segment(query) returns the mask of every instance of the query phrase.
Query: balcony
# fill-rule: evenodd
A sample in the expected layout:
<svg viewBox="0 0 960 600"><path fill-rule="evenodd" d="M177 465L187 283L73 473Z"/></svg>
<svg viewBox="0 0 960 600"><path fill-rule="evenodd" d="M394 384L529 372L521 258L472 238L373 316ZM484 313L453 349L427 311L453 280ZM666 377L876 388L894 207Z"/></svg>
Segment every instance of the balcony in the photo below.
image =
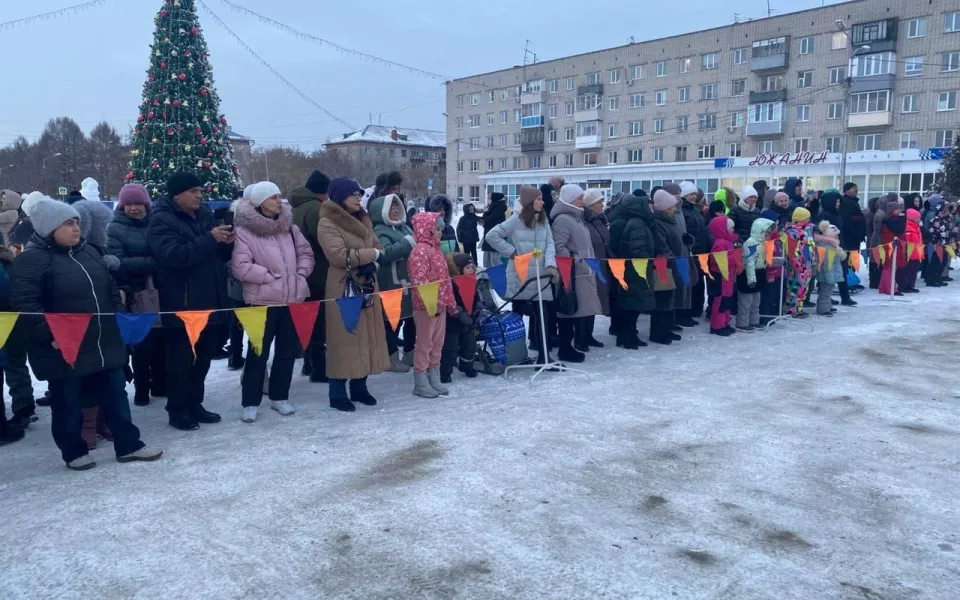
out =
<svg viewBox="0 0 960 600"><path fill-rule="evenodd" d="M757 137L768 136L778 136L783 134L783 121L763 121L761 122L747 123L746 128L746 132L747 136L753 136Z"/></svg>
<svg viewBox="0 0 960 600"><path fill-rule="evenodd" d="M765 72L784 71L789 68L789 55L786 53L763 56L752 57L750 61L750 67L752 72Z"/></svg>
<svg viewBox="0 0 960 600"><path fill-rule="evenodd" d="M542 127L544 124L544 118L541 114L540 116L522 117L521 122L521 128L529 128Z"/></svg>
<svg viewBox="0 0 960 600"><path fill-rule="evenodd" d="M577 136L575 139L575 147L577 150L590 149L598 149L601 145L601 136L598 134L596 135Z"/></svg>
<svg viewBox="0 0 960 600"><path fill-rule="evenodd" d="M849 90L851 94L855 94L876 91L889 90L893 89L896 75L893 73L888 74L874 75L863 77L851 77Z"/></svg>
<svg viewBox="0 0 960 600"><path fill-rule="evenodd" d="M882 112L874 112L850 114L848 118L848 127L852 129L855 128L863 128L884 127L892 125L893 121L893 113L890 111L884 111Z"/></svg>
<svg viewBox="0 0 960 600"><path fill-rule="evenodd" d="M593 84L581 86L578 86L577 91L578 96L582 95L591 94L603 95L603 84Z"/></svg>
<svg viewBox="0 0 960 600"><path fill-rule="evenodd" d="M544 127L524 129L521 133L521 152L526 153L533 152L538 153L544 151Z"/></svg>
<svg viewBox="0 0 960 600"><path fill-rule="evenodd" d="M852 25L851 34L851 42L854 49L862 47L866 45L870 47L870 53L887 52L896 52L898 29L898 18L888 19Z"/></svg>
<svg viewBox="0 0 960 600"><path fill-rule="evenodd" d="M787 99L787 93L786 89L780 89L782 90L749 92L749 104L761 104L773 102L786 101Z"/></svg>
<svg viewBox="0 0 960 600"><path fill-rule="evenodd" d="M575 122L598 121L600 120L600 110L598 106L597 108L581 110L575 111L574 116Z"/></svg>
<svg viewBox="0 0 960 600"><path fill-rule="evenodd" d="M527 104L531 104L543 102L544 95L543 91L534 92L525 92L521 93L520 98L520 103L523 105Z"/></svg>

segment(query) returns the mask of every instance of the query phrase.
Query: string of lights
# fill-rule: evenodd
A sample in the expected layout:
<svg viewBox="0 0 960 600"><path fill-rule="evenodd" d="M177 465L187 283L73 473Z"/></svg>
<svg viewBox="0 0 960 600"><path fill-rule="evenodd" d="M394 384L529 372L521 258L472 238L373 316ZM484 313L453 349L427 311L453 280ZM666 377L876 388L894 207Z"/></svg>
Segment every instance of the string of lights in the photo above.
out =
<svg viewBox="0 0 960 600"><path fill-rule="evenodd" d="M111 0L92 0L52 11L0 23L0 31L11 29L18 27L31 25L37 22L50 20L58 17L74 15L87 10L101 6Z"/></svg>

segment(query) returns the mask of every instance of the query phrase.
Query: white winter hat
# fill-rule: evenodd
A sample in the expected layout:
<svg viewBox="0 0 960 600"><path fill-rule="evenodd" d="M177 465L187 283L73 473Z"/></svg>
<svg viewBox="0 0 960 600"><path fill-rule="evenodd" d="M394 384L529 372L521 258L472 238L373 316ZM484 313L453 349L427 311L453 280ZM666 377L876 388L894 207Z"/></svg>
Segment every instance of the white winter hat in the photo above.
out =
<svg viewBox="0 0 960 600"><path fill-rule="evenodd" d="M560 188L559 197L561 202L572 205L577 199L584 195L584 191L576 184L566 184Z"/></svg>
<svg viewBox="0 0 960 600"><path fill-rule="evenodd" d="M759 197L757 192L755 188L751 185L747 185L743 188L743 192L741 196L741 200L751 197Z"/></svg>
<svg viewBox="0 0 960 600"><path fill-rule="evenodd" d="M247 186L246 186L243 192L242 197L248 200L251 196L251 192L255 185L256 184L251 184Z"/></svg>
<svg viewBox="0 0 960 600"><path fill-rule="evenodd" d="M253 185L251 191L250 189L249 197L253 204L258 207L267 199L275 195L280 195L281 191L277 185L268 181L264 181Z"/></svg>
<svg viewBox="0 0 960 600"><path fill-rule="evenodd" d="M679 184L680 188L680 195L682 199L690 195L698 194L698 189L692 182L688 181L684 181Z"/></svg>
<svg viewBox="0 0 960 600"><path fill-rule="evenodd" d="M41 197L35 201L32 209L31 220L35 231L41 238L46 238L62 225L73 218L80 219L80 215L74 207L64 202L58 201L48 197Z"/></svg>
<svg viewBox="0 0 960 600"><path fill-rule="evenodd" d="M47 197L41 192L35 191L25 196L24 195L21 205L21 209L29 216L31 216L31 212L37 201Z"/></svg>
<svg viewBox="0 0 960 600"><path fill-rule="evenodd" d="M583 203L583 207L587 207L600 202L601 204L604 200L604 196L603 192L599 189L594 188L587 190L584 194Z"/></svg>

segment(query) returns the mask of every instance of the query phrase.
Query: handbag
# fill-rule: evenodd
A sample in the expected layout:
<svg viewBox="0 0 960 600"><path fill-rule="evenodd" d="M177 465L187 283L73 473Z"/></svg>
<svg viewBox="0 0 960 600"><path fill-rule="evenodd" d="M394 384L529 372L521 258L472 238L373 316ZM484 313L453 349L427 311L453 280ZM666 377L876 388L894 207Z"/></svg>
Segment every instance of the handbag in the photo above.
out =
<svg viewBox="0 0 960 600"><path fill-rule="evenodd" d="M576 279L576 263L575 260L572 268L570 290L568 291L562 282L557 286L555 286L555 302L556 312L561 315L573 315L578 312L579 307L576 289L577 284Z"/></svg>
<svg viewBox="0 0 960 600"><path fill-rule="evenodd" d="M154 284L153 277L149 274L146 279L146 289L133 293L130 305L130 311L134 313L156 313L160 311L159 293Z"/></svg>
<svg viewBox="0 0 960 600"><path fill-rule="evenodd" d="M369 277L365 276L356 269L351 269L350 258L350 250L346 250L345 265L344 289L342 295L343 298L349 298L359 296L364 296L364 301L361 308L367 308L373 305L375 288ZM358 276L363 277L366 283L358 281Z"/></svg>

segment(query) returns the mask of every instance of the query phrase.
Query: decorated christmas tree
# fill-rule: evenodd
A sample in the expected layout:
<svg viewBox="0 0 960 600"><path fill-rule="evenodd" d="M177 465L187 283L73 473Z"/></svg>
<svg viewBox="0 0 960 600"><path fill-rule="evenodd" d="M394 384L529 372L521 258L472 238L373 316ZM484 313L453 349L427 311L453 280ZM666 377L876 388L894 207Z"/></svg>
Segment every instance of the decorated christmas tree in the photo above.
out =
<svg viewBox="0 0 960 600"><path fill-rule="evenodd" d="M154 199L166 194L166 179L176 171L194 172L204 183L204 193L209 200L231 199L241 184L231 145L227 138L227 120L219 111L220 101L213 84L213 68L196 13L194 0L163 0L163 6L155 18L156 27L140 111L132 142L130 170L125 179L143 183Z"/></svg>

